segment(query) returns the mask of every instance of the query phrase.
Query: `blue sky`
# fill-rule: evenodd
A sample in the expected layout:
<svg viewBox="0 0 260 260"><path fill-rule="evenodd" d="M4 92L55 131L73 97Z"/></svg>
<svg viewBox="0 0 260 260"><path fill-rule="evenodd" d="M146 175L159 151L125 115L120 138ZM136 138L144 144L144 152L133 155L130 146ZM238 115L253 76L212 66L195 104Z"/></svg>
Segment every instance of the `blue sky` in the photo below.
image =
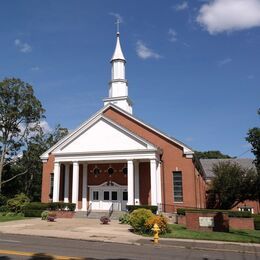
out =
<svg viewBox="0 0 260 260"><path fill-rule="evenodd" d="M219 150L233 156L238 156L250 149L245 139L248 128L259 125L259 117L255 114L260 104L260 0L234 0L152 1L148 0L114 1L57 0L53 1L27 0L1 1L0 32L0 78L17 77L33 85L37 96L46 110L46 125L52 128L58 123L70 129L75 128L103 106L102 99L108 96L108 82L110 78L110 66L109 61L115 48L115 17L121 18L121 45L127 61L127 78L129 82L129 94L134 103L134 115L157 128L182 141L196 150ZM245 153L242 157L251 157L251 153Z"/></svg>

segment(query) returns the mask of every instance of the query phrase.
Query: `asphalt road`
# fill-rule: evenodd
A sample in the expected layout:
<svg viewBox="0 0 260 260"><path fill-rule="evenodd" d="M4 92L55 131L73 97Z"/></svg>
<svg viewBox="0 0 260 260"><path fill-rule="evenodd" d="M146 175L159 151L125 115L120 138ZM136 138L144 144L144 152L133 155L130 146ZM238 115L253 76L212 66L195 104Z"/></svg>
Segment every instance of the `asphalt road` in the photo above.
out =
<svg viewBox="0 0 260 260"><path fill-rule="evenodd" d="M179 245L175 246L167 245L160 245L156 246L152 244L132 245L113 243L108 243L87 241L66 239L40 237L32 236L0 234L0 260L19 259L55 259L54 255L55 256L59 256L56 259L71 259L76 258L93 260L106 259L110 260L115 259L121 260L140 259L181 259L220 260L224 259L239 260L253 260L260 259L260 254L254 251L241 253L230 251L224 251L211 249L209 250L203 250L186 248Z"/></svg>

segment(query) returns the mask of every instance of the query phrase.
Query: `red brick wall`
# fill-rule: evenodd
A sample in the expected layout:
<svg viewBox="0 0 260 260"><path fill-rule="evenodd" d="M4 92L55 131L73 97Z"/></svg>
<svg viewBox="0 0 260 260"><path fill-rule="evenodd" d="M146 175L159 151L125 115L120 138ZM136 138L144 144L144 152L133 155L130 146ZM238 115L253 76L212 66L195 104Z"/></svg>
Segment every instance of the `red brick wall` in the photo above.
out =
<svg viewBox="0 0 260 260"><path fill-rule="evenodd" d="M233 218L229 218L229 227L235 229L241 229L254 230L254 219L252 218L237 218L231 217Z"/></svg>
<svg viewBox="0 0 260 260"><path fill-rule="evenodd" d="M162 159L163 163L162 169L163 173L162 180L162 191L164 191L163 195L162 193L163 202L161 203L170 205L168 208L173 208L169 207L174 204L173 197L173 188L172 171L182 171L183 179L183 203L180 204L184 207L201 207L205 205L204 200L199 203L199 199L200 200L206 196L203 193L202 197L200 194L204 192L203 186L205 185L204 182L200 181L201 185L199 186L196 180L195 174L196 170L192 160L187 158L183 155L183 151L181 147L158 134L150 129L145 127L134 120L128 117L116 110L112 108L108 108L104 113L105 116L111 119L115 122L119 124L140 136L162 149L163 151ZM200 175L198 178L201 179Z"/></svg>
<svg viewBox="0 0 260 260"><path fill-rule="evenodd" d="M186 212L186 225L187 229L199 231L228 231L229 229L229 219L227 214L225 213L217 213L219 212L213 213L212 213L192 212ZM199 224L199 217L213 217L214 219L214 227L201 227Z"/></svg>
<svg viewBox="0 0 260 260"><path fill-rule="evenodd" d="M150 186L151 188L150 181L150 166L149 162L141 162L139 165L139 177L140 195L140 204L143 205L149 205L151 200L150 193Z"/></svg>

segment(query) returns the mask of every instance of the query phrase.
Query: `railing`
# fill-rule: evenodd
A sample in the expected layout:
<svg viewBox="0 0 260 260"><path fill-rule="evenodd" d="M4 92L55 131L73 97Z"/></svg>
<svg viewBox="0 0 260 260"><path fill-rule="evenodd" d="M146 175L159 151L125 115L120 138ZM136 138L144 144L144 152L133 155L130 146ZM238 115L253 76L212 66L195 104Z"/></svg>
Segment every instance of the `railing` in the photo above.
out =
<svg viewBox="0 0 260 260"><path fill-rule="evenodd" d="M113 212L113 205L114 207L113 203L112 203L109 209L109 214L108 212L109 218L110 218Z"/></svg>
<svg viewBox="0 0 260 260"><path fill-rule="evenodd" d="M87 206L87 211L86 216L89 216L90 212L91 214L92 208L92 203L89 203L88 208Z"/></svg>

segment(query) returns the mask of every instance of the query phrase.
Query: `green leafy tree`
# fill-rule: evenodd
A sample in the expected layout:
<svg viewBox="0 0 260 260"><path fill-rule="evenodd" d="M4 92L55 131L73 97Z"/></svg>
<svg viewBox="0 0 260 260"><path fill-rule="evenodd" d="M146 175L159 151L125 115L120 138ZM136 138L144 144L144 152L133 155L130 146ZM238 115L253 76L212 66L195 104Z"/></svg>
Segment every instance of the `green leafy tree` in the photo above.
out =
<svg viewBox="0 0 260 260"><path fill-rule="evenodd" d="M258 173L256 181L256 187L257 198L259 202L260 200L260 129L259 127L250 128L247 134L246 140L250 143L252 147L251 151L255 156L255 160L254 160L257 170ZM260 110L259 108L257 112L259 116L260 114Z"/></svg>
<svg viewBox="0 0 260 260"><path fill-rule="evenodd" d="M16 176L17 172L22 172L27 171L24 175L17 177L13 182L7 183L3 186L3 193L8 197L12 197L18 193L25 193L29 197L31 201L39 201L41 194L42 168L42 163L40 157L40 155L51 147L61 139L68 134L68 129L57 125L55 129L50 132L46 132L41 128L38 130L37 134L31 137L26 145L27 149L23 152L23 156L16 163L11 165L7 174L7 178L11 178L12 176Z"/></svg>
<svg viewBox="0 0 260 260"><path fill-rule="evenodd" d="M232 158L228 155L226 155L222 153L221 152L216 150L211 150L213 151L203 151L205 152L196 151L195 154L198 159L227 159Z"/></svg>
<svg viewBox="0 0 260 260"><path fill-rule="evenodd" d="M214 177L211 183L208 191L207 206L209 208L230 209L236 206L241 202L243 202L246 200L257 200L257 195L256 193L258 188L256 183L257 177L257 173L253 168L247 169L242 168L239 164L232 162L220 162L213 166L212 170L214 174Z"/></svg>
<svg viewBox="0 0 260 260"><path fill-rule="evenodd" d="M17 177L26 173L27 169L24 171L18 171L16 175L4 180L3 179L4 168L15 162L21 160L19 155L24 148L28 139L29 139L33 132L37 131L40 121L43 117L44 110L39 100L35 96L32 86L18 79L12 78L5 78L0 84L0 192L1 194L2 185L13 180Z"/></svg>

